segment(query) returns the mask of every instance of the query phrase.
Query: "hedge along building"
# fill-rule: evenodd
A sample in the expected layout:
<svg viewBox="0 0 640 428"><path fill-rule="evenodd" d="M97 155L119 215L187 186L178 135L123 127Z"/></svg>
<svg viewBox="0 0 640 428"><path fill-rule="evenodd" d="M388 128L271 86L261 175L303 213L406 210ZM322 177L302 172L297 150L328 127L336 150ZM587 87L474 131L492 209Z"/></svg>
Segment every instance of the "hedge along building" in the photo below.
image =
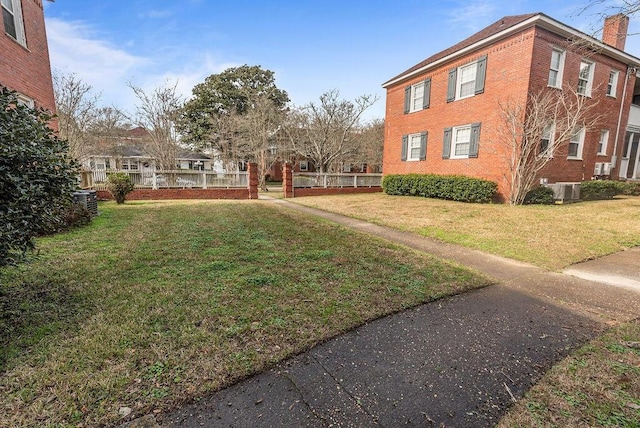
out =
<svg viewBox="0 0 640 428"><path fill-rule="evenodd" d="M606 18L602 42L540 13L524 15L507 16L461 42L424 60L383 84L387 91L383 163L385 174L431 173L464 175L496 181L501 197L508 199L510 190L507 146L501 133L505 121L501 109L506 102L526 105L534 94L544 91L575 91L597 102L592 114L599 115L598 126L590 129L577 129L573 137L556 149L550 161L538 175L549 182L580 182L596 175L629 178L640 178L638 147L640 124L640 108L632 104L632 100L640 101L640 85L636 84L636 73L640 64L640 59L623 52L629 18L622 15ZM596 167L610 164L611 168L595 171Z"/></svg>
<svg viewBox="0 0 640 428"><path fill-rule="evenodd" d="M4 86L19 93L19 99L27 105L38 108L42 107L55 113L55 103L42 0L1 0L1 7L3 18L3 30L0 36L0 85Z"/></svg>

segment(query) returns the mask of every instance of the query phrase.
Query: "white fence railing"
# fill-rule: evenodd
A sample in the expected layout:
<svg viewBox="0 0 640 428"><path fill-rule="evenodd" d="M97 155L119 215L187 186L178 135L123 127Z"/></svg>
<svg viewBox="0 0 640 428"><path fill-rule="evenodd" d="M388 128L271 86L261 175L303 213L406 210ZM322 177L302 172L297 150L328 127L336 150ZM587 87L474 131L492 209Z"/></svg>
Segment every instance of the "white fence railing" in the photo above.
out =
<svg viewBox="0 0 640 428"><path fill-rule="evenodd" d="M322 188L341 187L377 187L381 186L382 178L382 174L346 174L342 173L338 174L326 173L293 173L293 188L301 188L318 187Z"/></svg>
<svg viewBox="0 0 640 428"><path fill-rule="evenodd" d="M92 186L97 190L106 190L106 178L109 173L121 172L129 175L136 188L149 188L153 189L166 188L244 188L248 187L248 172L220 173L213 171L202 171L180 170L147 172L138 170L94 170L92 173L93 181Z"/></svg>

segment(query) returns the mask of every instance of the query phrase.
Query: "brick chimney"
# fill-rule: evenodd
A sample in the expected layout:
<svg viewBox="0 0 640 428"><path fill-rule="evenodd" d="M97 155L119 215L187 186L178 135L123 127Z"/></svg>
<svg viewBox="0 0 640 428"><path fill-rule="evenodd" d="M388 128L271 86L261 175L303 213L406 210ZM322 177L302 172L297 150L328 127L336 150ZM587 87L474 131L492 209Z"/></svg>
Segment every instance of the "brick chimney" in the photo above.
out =
<svg viewBox="0 0 640 428"><path fill-rule="evenodd" d="M616 15L610 16L605 18L603 32L602 41L606 44L616 48L620 50L624 50L628 28L629 20L628 16L621 13Z"/></svg>

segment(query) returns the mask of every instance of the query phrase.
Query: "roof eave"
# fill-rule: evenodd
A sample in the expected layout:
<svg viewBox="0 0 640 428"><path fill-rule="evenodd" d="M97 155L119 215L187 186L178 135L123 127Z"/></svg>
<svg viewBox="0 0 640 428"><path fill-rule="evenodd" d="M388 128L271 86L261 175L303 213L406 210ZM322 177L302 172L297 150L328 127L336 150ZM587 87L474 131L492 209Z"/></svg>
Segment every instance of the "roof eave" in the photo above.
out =
<svg viewBox="0 0 640 428"><path fill-rule="evenodd" d="M609 56L622 62L634 67L640 67L640 59L612 47L573 28L559 22L543 14L538 14L515 25L495 34L470 45L411 72L400 76L383 83L382 87L386 88L421 74L440 65L481 48L524 29L536 25L560 35L568 38L575 37L586 39L603 51Z"/></svg>

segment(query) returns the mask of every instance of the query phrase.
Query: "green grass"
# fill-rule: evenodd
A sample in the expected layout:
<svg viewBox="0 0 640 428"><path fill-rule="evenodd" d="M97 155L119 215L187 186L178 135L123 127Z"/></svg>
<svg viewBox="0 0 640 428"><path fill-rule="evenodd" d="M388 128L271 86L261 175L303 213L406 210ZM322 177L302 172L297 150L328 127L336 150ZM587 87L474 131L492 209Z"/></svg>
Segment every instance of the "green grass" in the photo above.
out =
<svg viewBox="0 0 640 428"><path fill-rule="evenodd" d="M635 428L640 426L640 347L640 319L613 328L603 336L586 345L552 368L500 422L498 428L531 427L616 427Z"/></svg>
<svg viewBox="0 0 640 428"><path fill-rule="evenodd" d="M0 426L90 426L117 423L121 405L133 408L132 416L165 409L221 388L366 321L439 297L487 285L489 281L468 271L388 243L262 202L130 202L121 207L111 203L100 205L101 214L89 227L39 240L40 255L34 262L0 271Z"/></svg>
<svg viewBox="0 0 640 428"><path fill-rule="evenodd" d="M361 219L382 225L529 263L552 270L560 269L574 263L598 257L635 246L640 245L640 223L637 218L640 207L640 197L620 197L613 200L584 202L557 206L513 206L497 204L474 204L406 196L393 196L377 193L348 195L295 198L294 202Z"/></svg>

